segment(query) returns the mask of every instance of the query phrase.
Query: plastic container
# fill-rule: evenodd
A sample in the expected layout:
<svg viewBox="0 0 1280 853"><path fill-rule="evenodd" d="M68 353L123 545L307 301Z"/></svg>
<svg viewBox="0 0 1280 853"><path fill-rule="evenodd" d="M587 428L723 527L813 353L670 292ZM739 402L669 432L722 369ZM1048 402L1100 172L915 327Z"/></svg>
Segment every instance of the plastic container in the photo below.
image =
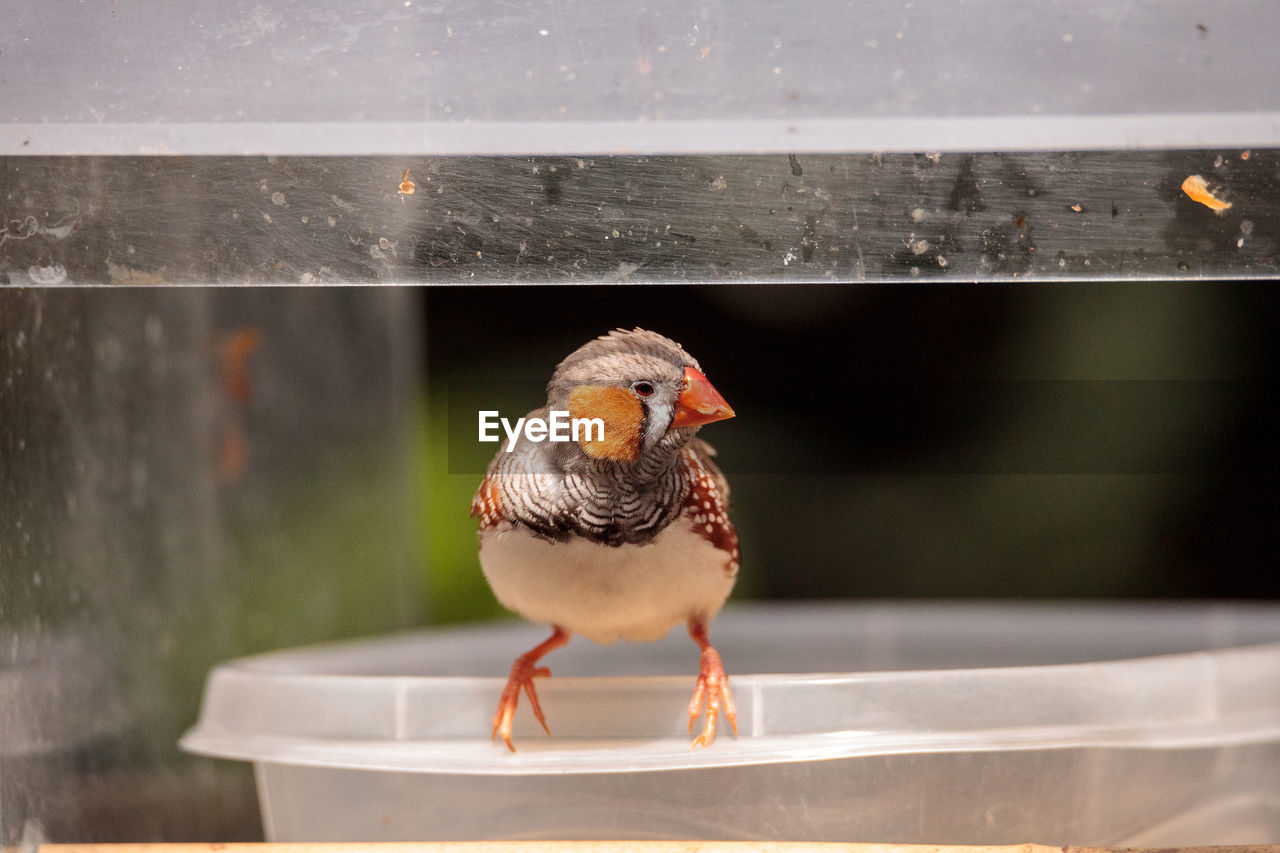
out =
<svg viewBox="0 0 1280 853"><path fill-rule="evenodd" d="M516 725L516 755L490 740L490 721L500 691L503 677L513 657L544 638L538 626L485 626L284 652L234 661L212 671L198 725L182 741L190 752L254 762L267 837L281 842L462 839L767 839L943 843L1044 843L1174 845L1280 841L1280 606L803 605L738 607L713 624L712 638L725 660L738 708L739 738L724 733L709 749L690 749L686 710L697 666L697 648L679 631L658 644L599 647L579 638L546 658L556 676L538 687L554 738L545 736L522 702Z"/></svg>

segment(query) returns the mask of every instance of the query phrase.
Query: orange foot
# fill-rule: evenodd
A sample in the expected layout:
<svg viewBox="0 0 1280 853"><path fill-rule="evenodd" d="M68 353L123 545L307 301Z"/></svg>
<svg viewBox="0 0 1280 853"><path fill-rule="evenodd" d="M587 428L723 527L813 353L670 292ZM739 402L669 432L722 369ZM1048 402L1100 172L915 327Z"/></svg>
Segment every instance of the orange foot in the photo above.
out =
<svg viewBox="0 0 1280 853"><path fill-rule="evenodd" d="M512 728L514 715L517 708L521 690L527 694L532 712L549 736L550 732L538 699L533 679L540 677L550 677L550 668L536 666L538 660L550 651L568 642L569 634L555 626L552 636L538 646L516 659L511 668L508 680L502 693L497 711L494 716L492 739L496 740L500 736L512 752L516 751L512 741Z"/></svg>
<svg viewBox="0 0 1280 853"><path fill-rule="evenodd" d="M737 735L736 713L727 677L719 654L710 644L707 638L705 626L700 622L689 622L689 635L698 643L702 650L699 675L689 709L689 727L691 733L695 722L705 708L706 716L702 732L693 742L692 747L708 746L715 740L718 718L722 708L736 738Z"/></svg>

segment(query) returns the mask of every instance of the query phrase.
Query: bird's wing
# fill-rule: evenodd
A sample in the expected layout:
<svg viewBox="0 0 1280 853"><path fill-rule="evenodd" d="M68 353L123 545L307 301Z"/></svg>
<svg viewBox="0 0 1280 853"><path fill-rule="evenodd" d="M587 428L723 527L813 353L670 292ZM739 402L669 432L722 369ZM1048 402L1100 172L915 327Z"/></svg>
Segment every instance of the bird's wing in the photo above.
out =
<svg viewBox="0 0 1280 853"><path fill-rule="evenodd" d="M507 452L505 442L496 453L473 499L470 510L471 517L479 519L481 530L506 522L523 525L543 536L555 539L563 538L569 530L563 506L563 473L555 464L547 443L534 443L522 434L511 452ZM547 411L543 408L530 412L525 418L544 418Z"/></svg>
<svg viewBox="0 0 1280 853"><path fill-rule="evenodd" d="M729 492L727 480L713 460L714 450L705 442L694 438L682 452L682 461L688 489L683 504L683 512L691 520L693 532L704 538L724 554L724 571L727 576L736 576L740 563L740 548L736 530L729 517Z"/></svg>
<svg viewBox="0 0 1280 853"><path fill-rule="evenodd" d="M717 452L712 445L700 438L694 437L690 441L686 448L692 451L710 475L726 507L729 502L730 491L728 482L722 471L714 461Z"/></svg>

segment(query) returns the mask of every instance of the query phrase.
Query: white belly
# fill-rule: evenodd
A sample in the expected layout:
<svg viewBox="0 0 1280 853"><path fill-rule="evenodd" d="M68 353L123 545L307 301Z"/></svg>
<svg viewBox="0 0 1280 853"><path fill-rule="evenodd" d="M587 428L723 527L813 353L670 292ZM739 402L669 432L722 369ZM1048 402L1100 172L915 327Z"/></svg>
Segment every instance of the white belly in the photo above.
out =
<svg viewBox="0 0 1280 853"><path fill-rule="evenodd" d="M708 621L721 609L736 579L727 555L690 530L690 522L682 517L671 524L648 544L611 547L575 537L566 542L551 543L537 538L524 529L505 524L481 533L479 555L484 574L501 604L533 621L557 625L566 630L606 645L620 639L637 642L658 640L674 626L696 616Z"/></svg>

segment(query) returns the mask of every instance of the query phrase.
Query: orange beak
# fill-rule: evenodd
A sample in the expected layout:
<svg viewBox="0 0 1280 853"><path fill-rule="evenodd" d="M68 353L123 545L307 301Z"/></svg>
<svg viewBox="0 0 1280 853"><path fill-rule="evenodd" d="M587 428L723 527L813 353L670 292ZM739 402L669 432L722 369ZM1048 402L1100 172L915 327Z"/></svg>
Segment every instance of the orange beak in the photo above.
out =
<svg viewBox="0 0 1280 853"><path fill-rule="evenodd" d="M734 417L734 411L704 375L692 367L687 367L685 371L685 386L678 398L671 424L671 428L698 426L720 420Z"/></svg>

